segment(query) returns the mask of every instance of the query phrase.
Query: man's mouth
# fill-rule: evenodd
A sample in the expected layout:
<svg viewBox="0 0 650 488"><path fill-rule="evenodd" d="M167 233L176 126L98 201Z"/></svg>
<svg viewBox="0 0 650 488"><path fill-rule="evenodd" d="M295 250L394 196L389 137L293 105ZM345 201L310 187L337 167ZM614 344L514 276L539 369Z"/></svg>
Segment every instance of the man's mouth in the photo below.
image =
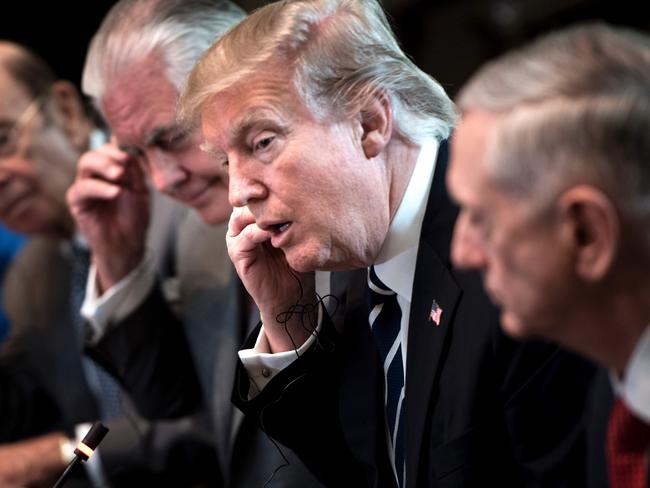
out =
<svg viewBox="0 0 650 488"><path fill-rule="evenodd" d="M272 247L278 248L282 246L285 241L285 237L288 231L292 225L292 222L281 222L269 225L265 228L273 233L270 240Z"/></svg>
<svg viewBox="0 0 650 488"><path fill-rule="evenodd" d="M275 233L278 234L283 232L289 228L291 224L291 222L285 222L283 223L275 224L271 226L274 230Z"/></svg>

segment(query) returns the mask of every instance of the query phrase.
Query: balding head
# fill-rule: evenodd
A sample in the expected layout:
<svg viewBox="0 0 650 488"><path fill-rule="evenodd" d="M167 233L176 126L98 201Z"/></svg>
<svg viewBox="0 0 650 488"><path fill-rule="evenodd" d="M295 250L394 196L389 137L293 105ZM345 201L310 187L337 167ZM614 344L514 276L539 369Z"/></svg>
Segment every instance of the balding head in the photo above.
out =
<svg viewBox="0 0 650 488"><path fill-rule="evenodd" d="M57 80L52 69L39 57L27 49L9 41L0 41L0 222L19 232L63 237L72 234L72 224L65 202L65 193L74 177L76 164L81 152L87 149L92 123L87 116L77 90L70 82Z"/></svg>
<svg viewBox="0 0 650 488"><path fill-rule="evenodd" d="M49 91L51 87L57 80L56 76L52 69L38 56L29 50L19 45L9 41L4 40L0 40L0 68L10 75L26 92L30 98L36 98L45 94Z"/></svg>

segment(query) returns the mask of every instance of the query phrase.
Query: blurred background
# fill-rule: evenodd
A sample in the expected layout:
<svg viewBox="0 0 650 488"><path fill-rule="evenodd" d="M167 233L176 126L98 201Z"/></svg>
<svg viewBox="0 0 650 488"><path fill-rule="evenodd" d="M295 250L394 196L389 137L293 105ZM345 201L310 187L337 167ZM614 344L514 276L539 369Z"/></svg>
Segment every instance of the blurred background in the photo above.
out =
<svg viewBox="0 0 650 488"><path fill-rule="evenodd" d="M545 32L575 22L587 20L600 20L619 25L626 25L641 30L650 31L650 19L646 1L627 0L382 0L403 47L418 65L442 83L453 96L462 84L482 62ZM29 46L53 66L59 76L79 84L80 72L89 40L107 11L116 0L88 0L80 2L41 2L6 0L0 18L0 38L12 39ZM234 0L249 11L268 2L261 0Z"/></svg>

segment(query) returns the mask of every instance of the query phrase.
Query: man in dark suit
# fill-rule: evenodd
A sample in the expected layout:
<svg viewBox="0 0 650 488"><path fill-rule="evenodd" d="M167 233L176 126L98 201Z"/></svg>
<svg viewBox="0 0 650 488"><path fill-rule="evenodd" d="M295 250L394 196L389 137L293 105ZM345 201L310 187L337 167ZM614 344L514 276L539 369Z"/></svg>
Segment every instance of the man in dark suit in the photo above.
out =
<svg viewBox="0 0 650 488"><path fill-rule="evenodd" d="M238 406L273 436L292 448L327 487L535 486L579 486L583 483L581 421L583 401L591 369L578 359L545 344L516 345L499 331L498 315L483 292L478 275L460 272L449 263L450 239L457 210L448 200L445 188L447 141L456 119L455 107L438 84L415 67L399 48L377 1L314 0L273 3L253 13L207 51L189 76L180 104L183 119L202 126L204 148L229 171L229 198L234 207L227 236L230 257L260 311L262 324L248 340L232 397Z"/></svg>
<svg viewBox="0 0 650 488"><path fill-rule="evenodd" d="M648 233L650 184L650 89L650 36L602 25L584 25L557 32L488 64L466 84L459 98L464 117L456 133L449 183L462 208L456 230L453 256L458 266L482 269L487 290L502 307L502 327L515 338L543 337L571 348L610 368L615 398L608 427L598 422L590 434L601 454L606 441L610 486L633 488L647 486L650 435L650 242ZM606 384L598 381L593 415L603 418L612 400ZM603 465L591 462L590 469L597 471Z"/></svg>
<svg viewBox="0 0 650 488"><path fill-rule="evenodd" d="M6 277L3 298L11 326L11 334L0 350L1 359L12 371L24 369L58 406L57 415L43 420L32 418L33 426L21 435L36 435L55 430L56 433L2 446L1 476L5 486L21 486L59 475L71 459L76 429L81 438L85 433L84 423L103 419L112 430L87 468L90 478L80 477L78 486L105 485L113 481L126 486L154 480L161 472L170 475L164 460L170 446L185 439L189 429L185 423L152 425L138 419L130 402L120 400L120 388L116 383L105 384L97 369L83 360L80 309L81 301L87 266L83 257L83 238L77 233L65 201L65 192L73 179L78 157L98 139L105 140L105 134L96 128L73 84L57 79L45 62L23 47L4 41L0 45L0 90L3 102L0 108L0 220L9 227L32 237L12 263ZM164 255L171 214L156 205L149 242L157 257ZM14 399L2 397L3 408L37 410L46 404L24 407ZM36 396L30 399L39 403L42 397Z"/></svg>
<svg viewBox="0 0 650 488"><path fill-rule="evenodd" d="M37 433L47 428L55 422L59 415L58 409L46 392L31 375L22 371L15 371L12 367L2 363L0 367L0 418L4 419L0 423L0 444Z"/></svg>
<svg viewBox="0 0 650 488"><path fill-rule="evenodd" d="M91 331L89 354L124 382L143 415L156 418L174 416L195 410L202 402L209 412L205 435L215 443L219 462L208 467L221 474L223 486L262 487L273 474L271 486L304 488L319 485L297 459L293 459L290 468L273 473L286 462L271 440L250 421L244 422L230 401L238 348L257 318L257 312L248 300L225 249L225 223L231 211L227 196L227 176L211 157L199 149L198 137L175 122L176 100L185 77L202 52L226 30L244 17L244 12L228 0L122 0L112 7L91 42L83 74L83 90L91 97L110 127L114 138L100 149L85 154L79 162L77 177L67 196L71 209L92 250L95 267L90 275L91 289L83 308ZM147 225L147 210L130 178L144 179L147 175L156 189L192 209L180 225L174 245L176 257L175 301L165 300L165 283L159 283L147 256L142 231ZM186 341L190 346L191 360L185 362L177 360L186 356ZM181 386L185 390L182 397L175 394Z"/></svg>

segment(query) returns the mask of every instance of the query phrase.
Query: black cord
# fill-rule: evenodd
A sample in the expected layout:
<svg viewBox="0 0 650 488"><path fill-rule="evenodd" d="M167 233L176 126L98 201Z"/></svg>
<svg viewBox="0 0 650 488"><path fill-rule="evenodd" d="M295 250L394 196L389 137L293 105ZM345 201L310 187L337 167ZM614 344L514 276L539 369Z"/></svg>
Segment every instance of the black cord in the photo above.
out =
<svg viewBox="0 0 650 488"><path fill-rule="evenodd" d="M54 488L59 488L63 486L69 475L69 474L74 467L81 462L81 458L79 456L75 456L73 460L70 462L53 487Z"/></svg>
<svg viewBox="0 0 650 488"><path fill-rule="evenodd" d="M287 327L288 323L294 315L299 315L301 319L301 324L302 328L315 338L315 346L327 352L333 352L335 343L331 342L328 348L317 330L317 311L319 306L325 308L324 301L329 297L334 303L334 308L332 315L337 313L340 303L339 299L335 295L329 294L322 297L316 294L317 299L315 303L311 304L304 304L300 303L303 299L304 292L299 277L290 269L291 274L297 282L299 287L299 295L296 303L289 307L286 311L278 313L276 320L279 325L283 327L292 344L296 356L299 358L300 354L297 346ZM266 409L280 402L283 397L285 392L297 381L303 378L305 373L293 380L283 388L278 398L271 402L262 409L259 420L261 429L280 455L284 462L275 468L268 479L263 486L265 488L269 487L271 482L280 470L290 466L291 464L279 445L267 432L263 419Z"/></svg>

